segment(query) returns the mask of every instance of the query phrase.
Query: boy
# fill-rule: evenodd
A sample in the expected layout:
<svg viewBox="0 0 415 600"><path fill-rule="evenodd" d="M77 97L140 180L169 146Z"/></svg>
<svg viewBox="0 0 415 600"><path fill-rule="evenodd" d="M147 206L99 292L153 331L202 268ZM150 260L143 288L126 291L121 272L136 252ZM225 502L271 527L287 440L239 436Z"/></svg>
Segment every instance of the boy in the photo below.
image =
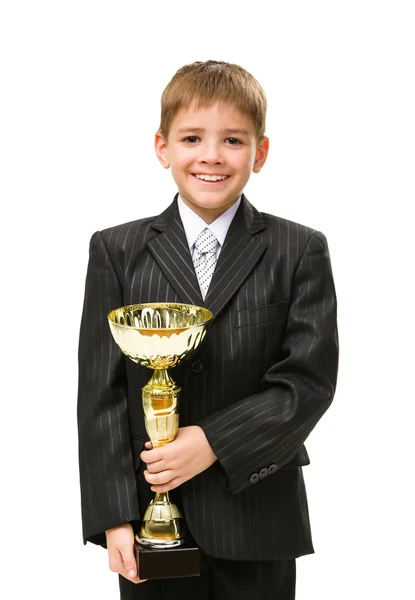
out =
<svg viewBox="0 0 415 600"><path fill-rule="evenodd" d="M80 376L78 412L81 483L84 539L107 547L111 569L120 574L121 598L181 598L241 600L245 598L291 600L295 594L295 558L313 552L302 468L310 462L303 443L333 399L336 381L338 350L336 319L336 298L326 240L321 232L256 210L242 194L252 172L258 173L266 161L269 143L265 131L266 97L259 83L240 66L208 60L180 68L161 95L161 126L155 137L156 153L163 167L170 168L179 191L171 205L158 217L146 218L95 233L91 241L79 354ZM180 427L176 441L153 450L145 432L140 390L150 377L148 371L125 359L112 339L105 315L114 307L149 302L178 302L205 306L215 315L207 336L194 358L175 369L174 378L181 386ZM140 582L133 553L134 530L154 492L171 491L173 501L181 505L187 525L203 556L201 577Z"/></svg>

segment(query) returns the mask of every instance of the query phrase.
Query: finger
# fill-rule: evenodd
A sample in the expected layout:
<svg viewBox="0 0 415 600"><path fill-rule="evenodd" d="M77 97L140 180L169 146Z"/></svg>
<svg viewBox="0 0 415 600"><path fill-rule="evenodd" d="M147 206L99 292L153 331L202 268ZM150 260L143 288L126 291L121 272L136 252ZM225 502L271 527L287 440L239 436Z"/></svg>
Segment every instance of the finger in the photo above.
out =
<svg viewBox="0 0 415 600"><path fill-rule="evenodd" d="M180 486L185 481L183 478L179 477L175 477L167 483L166 484L154 485L151 486L151 491L158 493L162 493L170 491Z"/></svg>
<svg viewBox="0 0 415 600"><path fill-rule="evenodd" d="M145 447L148 449L152 449L153 447L151 442L150 441L145 443Z"/></svg>
<svg viewBox="0 0 415 600"><path fill-rule="evenodd" d="M152 485L162 485L166 484L175 478L174 472L170 470L163 471L159 473L151 473L145 469L144 474L146 481Z"/></svg>
<svg viewBox="0 0 415 600"><path fill-rule="evenodd" d="M136 584L141 582L140 581L137 576L134 577L127 574L123 571L119 573L126 579Z"/></svg>
<svg viewBox="0 0 415 600"><path fill-rule="evenodd" d="M132 583L139 584L148 581L148 579L140 579L137 577L133 578L133 579L126 575L122 573L120 573L124 578L132 582Z"/></svg>
<svg viewBox="0 0 415 600"><path fill-rule="evenodd" d="M126 546L120 550L122 555L123 565L123 569L121 573L125 578L137 584L139 580L137 570L137 565L133 546Z"/></svg>
<svg viewBox="0 0 415 600"><path fill-rule="evenodd" d="M124 566L122 556L118 549L108 548L108 553L109 567L112 572L119 573L123 571L124 570Z"/></svg>
<svg viewBox="0 0 415 600"><path fill-rule="evenodd" d="M163 460L162 462L161 460L156 462L147 464L147 468L148 472L153 473L151 474L159 473L166 470L166 465L165 467Z"/></svg>
<svg viewBox="0 0 415 600"><path fill-rule="evenodd" d="M153 450L143 451L141 452L140 457L142 461L148 464L149 463L156 462L162 459L162 453L161 449L151 449Z"/></svg>

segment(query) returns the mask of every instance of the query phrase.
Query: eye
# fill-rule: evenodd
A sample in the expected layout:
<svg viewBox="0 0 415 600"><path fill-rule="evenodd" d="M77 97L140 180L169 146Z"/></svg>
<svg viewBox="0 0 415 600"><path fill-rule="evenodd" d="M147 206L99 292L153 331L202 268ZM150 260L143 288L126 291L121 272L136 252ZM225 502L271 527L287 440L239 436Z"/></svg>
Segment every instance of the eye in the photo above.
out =
<svg viewBox="0 0 415 600"><path fill-rule="evenodd" d="M239 145L243 143L239 140L235 138L231 137L227 138L227 139L230 145Z"/></svg>
<svg viewBox="0 0 415 600"><path fill-rule="evenodd" d="M199 138L196 136L188 136L182 140L191 144L194 144Z"/></svg>

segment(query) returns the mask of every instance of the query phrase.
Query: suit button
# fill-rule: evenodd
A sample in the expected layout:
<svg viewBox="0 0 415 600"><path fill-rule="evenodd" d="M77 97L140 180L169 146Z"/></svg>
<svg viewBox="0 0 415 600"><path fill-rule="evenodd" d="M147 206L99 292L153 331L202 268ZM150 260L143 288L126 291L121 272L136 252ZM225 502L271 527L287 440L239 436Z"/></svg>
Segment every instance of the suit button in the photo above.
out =
<svg viewBox="0 0 415 600"><path fill-rule="evenodd" d="M203 362L199 361L194 361L191 366L191 368L193 372L198 374L203 372L205 368L205 366Z"/></svg>
<svg viewBox="0 0 415 600"><path fill-rule="evenodd" d="M277 471L278 468L276 464L271 464L268 468L268 474L271 474Z"/></svg>
<svg viewBox="0 0 415 600"><path fill-rule="evenodd" d="M268 474L268 469L266 468L262 468L260 471L259 476L261 479L266 477Z"/></svg>
<svg viewBox="0 0 415 600"><path fill-rule="evenodd" d="M250 483L254 484L255 483L259 480L259 474L257 473L253 473L250 477Z"/></svg>

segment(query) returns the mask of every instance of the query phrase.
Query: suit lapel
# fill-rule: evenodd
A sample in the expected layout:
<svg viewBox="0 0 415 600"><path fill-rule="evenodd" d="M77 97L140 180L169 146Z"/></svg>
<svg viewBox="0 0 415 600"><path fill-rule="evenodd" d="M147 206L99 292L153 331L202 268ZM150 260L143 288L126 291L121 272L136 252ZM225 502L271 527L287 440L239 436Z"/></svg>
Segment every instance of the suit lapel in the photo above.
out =
<svg viewBox="0 0 415 600"><path fill-rule="evenodd" d="M250 204L244 195L239 208L231 224L218 260L205 301L202 298L199 285L178 208L176 196L173 202L154 222L152 227L162 233L149 242L148 246L159 266L183 303L207 307L213 314L214 321L251 272L264 252L267 246L256 234L265 228L261 214Z"/></svg>
<svg viewBox="0 0 415 600"><path fill-rule="evenodd" d="M149 242L148 246L159 266L175 291L183 303L203 306L203 302L198 281L195 272L186 237L177 205L177 194L173 202L154 222L152 227L162 233Z"/></svg>
<svg viewBox="0 0 415 600"><path fill-rule="evenodd" d="M243 194L241 204L231 224L218 260L204 304L213 314L213 320L217 318L220 313L248 276L264 252L267 246L256 233L264 229L265 225L261 215L248 201Z"/></svg>

